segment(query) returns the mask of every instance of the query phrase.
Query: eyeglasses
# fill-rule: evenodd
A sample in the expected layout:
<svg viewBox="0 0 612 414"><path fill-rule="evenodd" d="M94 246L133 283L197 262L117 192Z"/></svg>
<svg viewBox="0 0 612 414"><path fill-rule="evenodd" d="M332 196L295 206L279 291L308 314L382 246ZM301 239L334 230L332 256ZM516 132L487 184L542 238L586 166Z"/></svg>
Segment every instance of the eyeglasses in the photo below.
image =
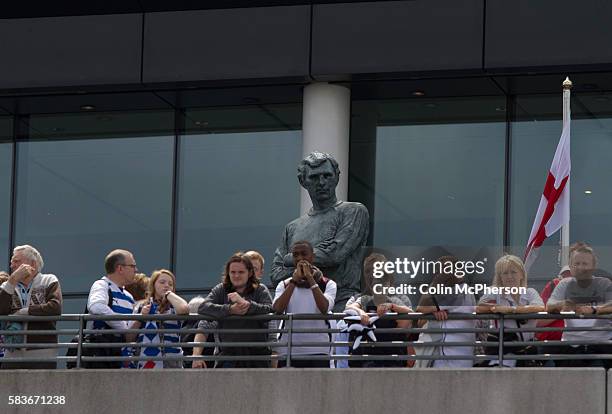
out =
<svg viewBox="0 0 612 414"><path fill-rule="evenodd" d="M137 265L135 264L118 264L122 266L127 266L131 267L135 269L137 268Z"/></svg>

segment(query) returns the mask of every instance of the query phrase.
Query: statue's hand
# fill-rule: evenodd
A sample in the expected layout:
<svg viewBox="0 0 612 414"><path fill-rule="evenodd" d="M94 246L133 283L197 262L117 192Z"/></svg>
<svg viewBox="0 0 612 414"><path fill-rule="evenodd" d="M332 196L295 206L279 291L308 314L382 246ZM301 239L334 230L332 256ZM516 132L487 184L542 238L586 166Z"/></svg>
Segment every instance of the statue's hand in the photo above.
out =
<svg viewBox="0 0 612 414"><path fill-rule="evenodd" d="M316 245L315 248L320 249L328 249L333 246L336 242L335 239L331 238L323 240Z"/></svg>

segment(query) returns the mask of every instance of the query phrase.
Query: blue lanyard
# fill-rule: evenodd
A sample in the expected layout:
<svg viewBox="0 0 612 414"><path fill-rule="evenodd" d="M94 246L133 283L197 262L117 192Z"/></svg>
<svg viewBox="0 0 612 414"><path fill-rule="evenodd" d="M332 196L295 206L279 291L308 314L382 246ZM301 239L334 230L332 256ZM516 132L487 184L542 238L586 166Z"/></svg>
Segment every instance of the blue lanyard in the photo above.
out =
<svg viewBox="0 0 612 414"><path fill-rule="evenodd" d="M21 302L21 308L29 306L29 294L32 284L32 282L26 287L23 283L19 282L17 286L18 290L19 298Z"/></svg>

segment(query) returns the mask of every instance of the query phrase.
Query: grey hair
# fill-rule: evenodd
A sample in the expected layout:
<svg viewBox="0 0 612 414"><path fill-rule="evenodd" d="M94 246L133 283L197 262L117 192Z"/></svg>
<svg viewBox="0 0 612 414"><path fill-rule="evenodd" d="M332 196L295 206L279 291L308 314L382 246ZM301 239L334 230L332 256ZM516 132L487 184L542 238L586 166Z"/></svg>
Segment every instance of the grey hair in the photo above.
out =
<svg viewBox="0 0 612 414"><path fill-rule="evenodd" d="M329 161L337 177L340 175L340 171L338 163L333 156L327 153L317 152L319 151L313 151L301 161L298 166L298 178L300 183L302 183L305 177L307 167L315 168L321 165L326 161Z"/></svg>
<svg viewBox="0 0 612 414"><path fill-rule="evenodd" d="M20 246L16 246L13 250L13 254L19 252L23 252L24 256L29 260L34 261L36 264L38 272L42 271L44 264L43 258L42 257L38 250L33 247L29 245L22 245Z"/></svg>
<svg viewBox="0 0 612 414"><path fill-rule="evenodd" d="M188 304L189 306L189 312L193 314L197 314L198 313L198 309L201 303L204 302L205 297L200 296L196 296L190 300Z"/></svg>

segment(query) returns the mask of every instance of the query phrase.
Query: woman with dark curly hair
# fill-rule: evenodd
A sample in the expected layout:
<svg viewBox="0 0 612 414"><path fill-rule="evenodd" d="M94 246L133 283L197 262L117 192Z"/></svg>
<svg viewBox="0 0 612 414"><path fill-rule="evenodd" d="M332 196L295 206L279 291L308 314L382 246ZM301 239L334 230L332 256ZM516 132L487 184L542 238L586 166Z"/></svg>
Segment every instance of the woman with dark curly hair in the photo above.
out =
<svg viewBox="0 0 612 414"><path fill-rule="evenodd" d="M240 318L226 318L231 316L267 314L271 312L271 297L267 288L257 280L251 260L243 252L236 252L225 265L221 283L214 287L199 308L197 313L218 319L212 325L222 329L262 329L262 332L250 333L244 333L222 332L218 334L218 342L266 342L268 338L266 330L269 322L265 320L251 320ZM270 347L230 347L224 348L221 344L216 355L249 356L260 356L271 355ZM247 361L217 361L214 368L229 368L270 367L270 361L260 360L249 360ZM198 328L211 328L211 322L203 321ZM194 368L206 366L202 361L193 361ZM193 355L198 355L195 350Z"/></svg>

